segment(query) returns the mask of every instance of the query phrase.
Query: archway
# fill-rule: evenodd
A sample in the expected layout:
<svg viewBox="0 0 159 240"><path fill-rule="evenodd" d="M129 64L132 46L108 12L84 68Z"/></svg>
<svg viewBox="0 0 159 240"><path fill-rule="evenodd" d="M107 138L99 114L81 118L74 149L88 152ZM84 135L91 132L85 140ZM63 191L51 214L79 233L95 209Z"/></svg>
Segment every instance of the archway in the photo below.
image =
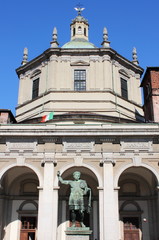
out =
<svg viewBox="0 0 159 240"><path fill-rule="evenodd" d="M86 210L84 216L84 224L92 230L93 230L93 236L91 236L91 239L99 239L99 225L98 227L99 219L99 215L98 208L99 200L97 186L98 188L98 182L97 178L93 172L89 169L85 167L72 167L63 172L62 177L65 180L73 180L73 172L78 171L82 172L81 173L81 179L85 180L88 186L91 190L91 211L89 215ZM67 228L71 226L70 219L69 200L70 190L70 186L68 185L62 184L60 183L59 197L58 216L58 240L65 240L66 236L65 232ZM87 209L88 199L88 195L84 201L85 205L85 209ZM76 224L78 227L79 223L78 220L77 218Z"/></svg>
<svg viewBox="0 0 159 240"><path fill-rule="evenodd" d="M24 240L28 239L33 240L37 239L36 238L37 221L38 209L38 191L37 187L39 183L38 177L33 170L27 167L22 166L18 166L9 169L4 173L1 180L0 199L0 209L1 213L0 218L0 227L1 225L0 234L0 239L17 240L15 239ZM26 223L27 220L27 225Z"/></svg>
<svg viewBox="0 0 159 240"><path fill-rule="evenodd" d="M119 179L119 183L118 184L120 188L119 193L119 208L120 208L119 212L120 216L121 226L122 239L127 240L127 239L131 240L132 239L139 240L143 239L145 240L154 239L158 239L159 235L158 234L157 221L158 223L158 195L157 188L158 182L156 176L148 169L144 167L131 167L123 171Z"/></svg>

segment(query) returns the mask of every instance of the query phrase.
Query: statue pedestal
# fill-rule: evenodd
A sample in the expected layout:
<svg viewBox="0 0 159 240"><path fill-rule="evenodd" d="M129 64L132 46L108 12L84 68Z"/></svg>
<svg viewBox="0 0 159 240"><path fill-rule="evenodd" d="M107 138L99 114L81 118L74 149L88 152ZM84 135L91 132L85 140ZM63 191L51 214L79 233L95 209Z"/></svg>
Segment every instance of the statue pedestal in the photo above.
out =
<svg viewBox="0 0 159 240"><path fill-rule="evenodd" d="M66 240L90 240L90 236L92 233L92 232L89 227L68 227L66 231L65 230L66 234Z"/></svg>

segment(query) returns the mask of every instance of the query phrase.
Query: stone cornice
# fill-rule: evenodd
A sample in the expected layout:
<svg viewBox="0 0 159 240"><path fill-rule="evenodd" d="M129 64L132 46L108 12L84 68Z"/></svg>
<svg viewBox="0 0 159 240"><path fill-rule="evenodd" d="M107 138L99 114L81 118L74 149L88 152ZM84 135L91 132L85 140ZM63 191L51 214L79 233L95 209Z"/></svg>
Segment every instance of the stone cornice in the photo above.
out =
<svg viewBox="0 0 159 240"><path fill-rule="evenodd" d="M142 75L143 71L145 71L141 67L136 65L132 62L125 58L119 54L114 50L111 48L103 48L85 49L72 49L54 48L49 48L40 55L30 61L24 65L23 65L16 69L16 72L18 76L19 76L29 70L36 67L38 65L42 63L43 61L48 60L49 60L50 56L54 55L58 56L67 55L75 56L81 54L85 56L91 55L95 55L102 56L107 55L111 56L111 58L123 64L132 69L133 69L133 71Z"/></svg>
<svg viewBox="0 0 159 240"><path fill-rule="evenodd" d="M52 94L59 93L77 93L73 90L50 90L40 95L35 100L31 100L24 103L16 107L16 110L22 108L22 107L32 103L42 98L43 98L48 95L54 93ZM120 99L122 99L129 103L141 108L142 108L142 106L134 102L135 101L127 100L123 99L119 94L109 89L107 90L88 90L83 92L87 94L96 93L109 93L119 98ZM90 102L98 102L102 101L103 102L102 100L97 100L98 99L94 100L90 100ZM51 100L47 101L46 100L45 104L47 103L54 102L54 99ZM62 100L58 100L58 102L64 102L67 100L63 99L65 100L60 99ZM70 102L77 102L80 100L70 100ZM119 105L121 104L116 104L120 107L127 109L126 107ZM110 100L108 100L104 102L109 102L114 103L114 101ZM39 106L41 106L41 103L39 103L39 105L33 108L35 109ZM81 100L79 101L81 102L85 102L85 99ZM21 115L17 115L16 117L20 116ZM26 111L27 112L31 111L30 110ZM82 90L81 93L83 93ZM87 102L89 101L88 99ZM132 110L131 112L133 112ZM68 103L68 100L67 101Z"/></svg>
<svg viewBox="0 0 159 240"><path fill-rule="evenodd" d="M153 124L145 123L137 124L139 123L130 124L132 123L126 124L120 124L116 123L110 124L112 123L104 124L87 124L83 125L65 124L54 124L50 123L50 124L46 123L42 124L22 124L0 125L0 138L9 137L33 137L31 136L38 137L49 137L53 136L55 137L60 136L58 137L69 136L86 136L86 132L88 136L98 136L102 137L104 136L111 137L109 136L124 137L122 136L129 137L141 137L145 138L152 137L158 137L159 135L159 124L155 123Z"/></svg>

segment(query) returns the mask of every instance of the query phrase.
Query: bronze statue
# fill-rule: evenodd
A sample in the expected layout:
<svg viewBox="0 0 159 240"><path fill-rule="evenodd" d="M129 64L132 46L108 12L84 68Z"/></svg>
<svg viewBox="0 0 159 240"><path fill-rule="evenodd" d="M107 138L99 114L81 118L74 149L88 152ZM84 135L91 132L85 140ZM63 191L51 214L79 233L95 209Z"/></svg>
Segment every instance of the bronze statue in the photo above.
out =
<svg viewBox="0 0 159 240"><path fill-rule="evenodd" d="M89 189L85 180L80 179L81 174L79 171L75 171L73 174L73 176L74 180L63 180L61 176L60 177L60 172L57 173L58 178L61 183L64 184L69 184L71 188L71 190L69 198L69 208L71 211L71 215L72 227L73 227L77 226L75 225L77 212L78 211L80 218L80 223L81 227L85 227L84 222L83 224L84 215L84 211L87 210L89 214L91 206L91 191L90 187ZM84 205L84 195L88 194L86 193L89 193L88 208L86 209Z"/></svg>

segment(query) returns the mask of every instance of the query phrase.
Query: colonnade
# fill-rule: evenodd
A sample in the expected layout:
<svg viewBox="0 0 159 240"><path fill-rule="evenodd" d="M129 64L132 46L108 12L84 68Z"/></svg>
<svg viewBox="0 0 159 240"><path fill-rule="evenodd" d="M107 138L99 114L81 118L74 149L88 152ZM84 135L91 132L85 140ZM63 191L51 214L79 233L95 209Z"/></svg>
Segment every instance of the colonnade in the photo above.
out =
<svg viewBox="0 0 159 240"><path fill-rule="evenodd" d="M117 190L114 190L113 173L113 168L114 162L110 159L104 159L101 161L103 168L103 186L98 186L99 196L99 210L98 207L98 202L93 200L92 209L92 214L93 218L92 222L94 239L98 239L98 233L100 240L110 240L119 239L119 222L118 215L119 217L118 200L118 194ZM53 186L56 162L54 159L45 159L43 164L44 168L44 180L43 187L39 189L39 202L38 225L38 240L48 239L47 240L59 239L59 236L57 238L58 220L58 186ZM62 201L62 206L60 210L62 211L62 222L64 223L66 220L66 201ZM65 231L66 224L62 224L61 231ZM64 239L64 233L59 234L63 236L62 240ZM97 215L99 211L99 216Z"/></svg>

